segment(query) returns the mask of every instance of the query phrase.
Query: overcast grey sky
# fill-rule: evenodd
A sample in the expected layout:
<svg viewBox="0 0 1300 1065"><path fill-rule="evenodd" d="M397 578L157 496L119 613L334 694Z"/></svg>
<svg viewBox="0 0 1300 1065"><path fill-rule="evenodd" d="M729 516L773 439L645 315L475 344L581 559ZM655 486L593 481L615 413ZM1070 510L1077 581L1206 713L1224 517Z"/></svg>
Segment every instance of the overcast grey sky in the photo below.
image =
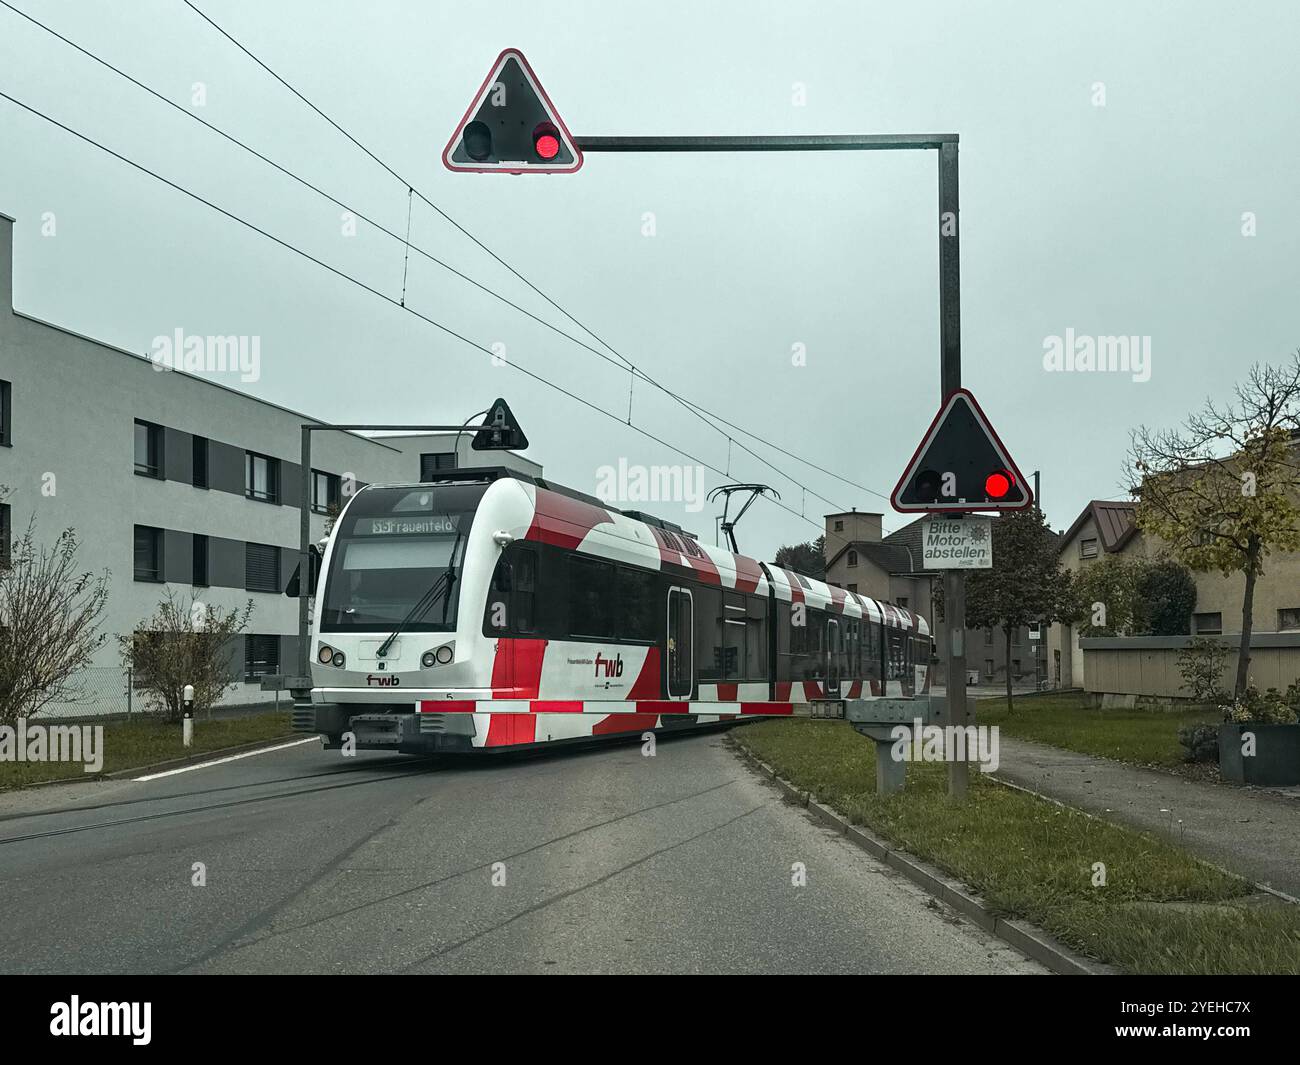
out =
<svg viewBox="0 0 1300 1065"><path fill-rule="evenodd" d="M758 155L590 155L578 175L452 175L438 155L500 49L521 47L574 134L957 132L961 137L963 382L977 394L1024 473L1039 469L1050 523L1065 527L1089 498L1117 497L1129 428L1141 422L1172 424L1210 395L1223 397L1254 360L1279 362L1300 344L1300 224L1297 220L1300 5L1293 3L1053 3L467 2L195 0L200 7L429 197L657 380L787 449L887 496L938 404L936 156L933 152ZM246 390L333 421L461 421L500 393L512 404L550 478L593 492L601 464L682 464L681 456L579 406L0 100L0 210L16 217L15 308L144 355L160 333L259 335L262 378ZM401 293L404 248L368 225L343 238L337 209L0 7L0 88L386 292ZM192 110L398 232L406 227L407 191L177 0L107 3L9 0L188 108L195 82L206 86L206 105ZM408 304L624 418L629 377L413 256L407 282ZM885 500L774 455L792 481L733 450L732 475L769 482L817 524L829 509L885 510L887 530L906 523ZM1151 374L1044 372L1044 340L1075 334L1150 336ZM418 201L411 239L560 325L564 320ZM634 422L725 470L728 444L663 396L639 386L631 408ZM770 505L758 504L739 528L742 549L763 557L818 530ZM713 512L645 505L713 540ZM57 237L41 236L42 213L55 213ZM806 366L791 365L794 344L806 346Z"/></svg>

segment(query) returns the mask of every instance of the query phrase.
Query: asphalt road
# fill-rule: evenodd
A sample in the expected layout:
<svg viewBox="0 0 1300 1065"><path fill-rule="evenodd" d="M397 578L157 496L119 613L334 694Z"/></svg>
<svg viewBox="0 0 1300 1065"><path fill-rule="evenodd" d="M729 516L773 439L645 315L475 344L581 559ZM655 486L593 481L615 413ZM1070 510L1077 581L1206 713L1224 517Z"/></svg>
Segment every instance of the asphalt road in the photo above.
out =
<svg viewBox="0 0 1300 1065"><path fill-rule="evenodd" d="M0 970L11 973L524 972L1038 973L1042 970L790 805L727 750L719 732L661 740L654 758L643 757L639 743L505 761L431 762L367 752L347 759L312 742L149 781L93 782L0 795ZM205 866L206 885L194 886L194 862ZM806 886L793 885L795 862L806 870Z"/></svg>

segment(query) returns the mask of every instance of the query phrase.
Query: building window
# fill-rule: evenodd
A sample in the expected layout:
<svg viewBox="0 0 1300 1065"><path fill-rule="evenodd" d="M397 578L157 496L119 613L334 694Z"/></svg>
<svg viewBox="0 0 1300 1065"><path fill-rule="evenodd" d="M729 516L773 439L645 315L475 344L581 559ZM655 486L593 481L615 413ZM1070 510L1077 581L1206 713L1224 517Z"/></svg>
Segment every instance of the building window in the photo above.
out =
<svg viewBox="0 0 1300 1065"><path fill-rule="evenodd" d="M992 646L994 642L993 628L985 628L984 633L985 638L984 642L986 646Z"/></svg>
<svg viewBox="0 0 1300 1065"><path fill-rule="evenodd" d="M836 520L834 523L834 531L839 532L843 531L844 525L843 520Z"/></svg>
<svg viewBox="0 0 1300 1065"><path fill-rule="evenodd" d="M1278 610L1278 631L1283 631L1300 630L1300 607L1295 608L1286 608Z"/></svg>
<svg viewBox="0 0 1300 1065"><path fill-rule="evenodd" d="M157 528L134 526L134 580L139 581L158 582L162 580L162 532Z"/></svg>
<svg viewBox="0 0 1300 1065"><path fill-rule="evenodd" d="M994 675L994 661L991 659L985 659L984 670L986 678L992 678Z"/></svg>
<svg viewBox="0 0 1300 1065"><path fill-rule="evenodd" d="M12 446L12 415L11 402L12 384L7 381L0 381L0 446Z"/></svg>
<svg viewBox="0 0 1300 1065"><path fill-rule="evenodd" d="M249 543L246 546L246 575L245 586L247 590L265 592L280 592L279 548L272 545Z"/></svg>
<svg viewBox="0 0 1300 1065"><path fill-rule="evenodd" d="M854 550L849 550L847 557L847 566L852 569L858 565L858 553Z"/></svg>
<svg viewBox="0 0 1300 1065"><path fill-rule="evenodd" d="M196 587L209 587L208 551L209 541L206 535L194 534L192 552L193 562L192 584Z"/></svg>
<svg viewBox="0 0 1300 1065"><path fill-rule="evenodd" d="M11 510L9 504L0 504L0 568L6 568L10 565L12 548L11 543Z"/></svg>
<svg viewBox="0 0 1300 1065"><path fill-rule="evenodd" d="M1094 538L1080 540L1080 557L1084 559L1091 559L1098 557L1098 540Z"/></svg>
<svg viewBox="0 0 1300 1065"><path fill-rule="evenodd" d="M327 513L330 506L337 507L340 501L340 476L312 470L312 510L317 513Z"/></svg>
<svg viewBox="0 0 1300 1065"><path fill-rule="evenodd" d="M246 497L276 504L279 500L279 480L280 460L251 452L246 452Z"/></svg>
<svg viewBox="0 0 1300 1065"><path fill-rule="evenodd" d="M195 436L192 439L192 483L195 487L205 489L209 487L208 461L209 457L209 442L207 438Z"/></svg>
<svg viewBox="0 0 1300 1065"><path fill-rule="evenodd" d="M847 585L847 589L850 593L857 594L858 592L858 587L857 583L851 583Z"/></svg>
<svg viewBox="0 0 1300 1065"><path fill-rule="evenodd" d="M1020 659L1013 659L1012 666L1013 676L1017 677L1017 678L1023 675Z"/></svg>
<svg viewBox="0 0 1300 1065"><path fill-rule="evenodd" d="M156 478L162 478L162 427L154 424L136 420L134 424L134 468L136 474Z"/></svg>
<svg viewBox="0 0 1300 1065"><path fill-rule="evenodd" d="M1018 647L1022 645L1022 630L1018 627L1013 630L1012 637L1012 645Z"/></svg>
<svg viewBox="0 0 1300 1065"><path fill-rule="evenodd" d="M245 682L257 681L264 676L278 674L280 667L280 639L278 635L270 634L247 634L244 641L245 647Z"/></svg>
<svg viewBox="0 0 1300 1065"><path fill-rule="evenodd" d="M909 597L897 597L895 601L896 605L904 609L908 609L909 605Z"/></svg>
<svg viewBox="0 0 1300 1065"><path fill-rule="evenodd" d="M421 481L431 480L431 475L437 471L453 469L457 469L457 457L455 452L442 452L438 453L425 453L420 456Z"/></svg>
<svg viewBox="0 0 1300 1065"><path fill-rule="evenodd" d="M1220 611L1211 613L1199 613L1193 614L1193 632L1198 635L1217 635L1222 634L1222 616Z"/></svg>

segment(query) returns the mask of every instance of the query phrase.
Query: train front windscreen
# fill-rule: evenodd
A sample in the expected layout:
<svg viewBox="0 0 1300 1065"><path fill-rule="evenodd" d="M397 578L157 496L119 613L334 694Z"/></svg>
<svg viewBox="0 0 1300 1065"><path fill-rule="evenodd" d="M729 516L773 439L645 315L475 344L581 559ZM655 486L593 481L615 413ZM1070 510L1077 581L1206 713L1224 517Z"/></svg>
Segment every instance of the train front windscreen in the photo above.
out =
<svg viewBox="0 0 1300 1065"><path fill-rule="evenodd" d="M325 586L321 632L391 631L401 625L407 631L444 632L455 628L459 593L459 575L474 514L487 486L450 484L413 488L367 488L360 492L341 519L334 535L333 552Z"/></svg>

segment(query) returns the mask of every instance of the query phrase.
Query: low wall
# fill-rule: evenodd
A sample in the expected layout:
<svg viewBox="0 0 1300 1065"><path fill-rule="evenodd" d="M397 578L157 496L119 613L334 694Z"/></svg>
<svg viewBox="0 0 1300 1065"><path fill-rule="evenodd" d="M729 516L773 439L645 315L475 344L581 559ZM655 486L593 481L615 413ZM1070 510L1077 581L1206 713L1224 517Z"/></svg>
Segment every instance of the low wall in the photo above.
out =
<svg viewBox="0 0 1300 1065"><path fill-rule="evenodd" d="M1178 652L1190 644L1192 636L1175 637L1097 637L1080 639L1084 665L1084 691L1097 695L1163 699L1188 698L1178 667ZM1261 691L1274 687L1281 690L1300 677L1300 632L1255 633L1251 639L1249 682ZM1222 686L1231 691L1237 667L1239 633L1216 637L1229 651L1222 676Z"/></svg>

